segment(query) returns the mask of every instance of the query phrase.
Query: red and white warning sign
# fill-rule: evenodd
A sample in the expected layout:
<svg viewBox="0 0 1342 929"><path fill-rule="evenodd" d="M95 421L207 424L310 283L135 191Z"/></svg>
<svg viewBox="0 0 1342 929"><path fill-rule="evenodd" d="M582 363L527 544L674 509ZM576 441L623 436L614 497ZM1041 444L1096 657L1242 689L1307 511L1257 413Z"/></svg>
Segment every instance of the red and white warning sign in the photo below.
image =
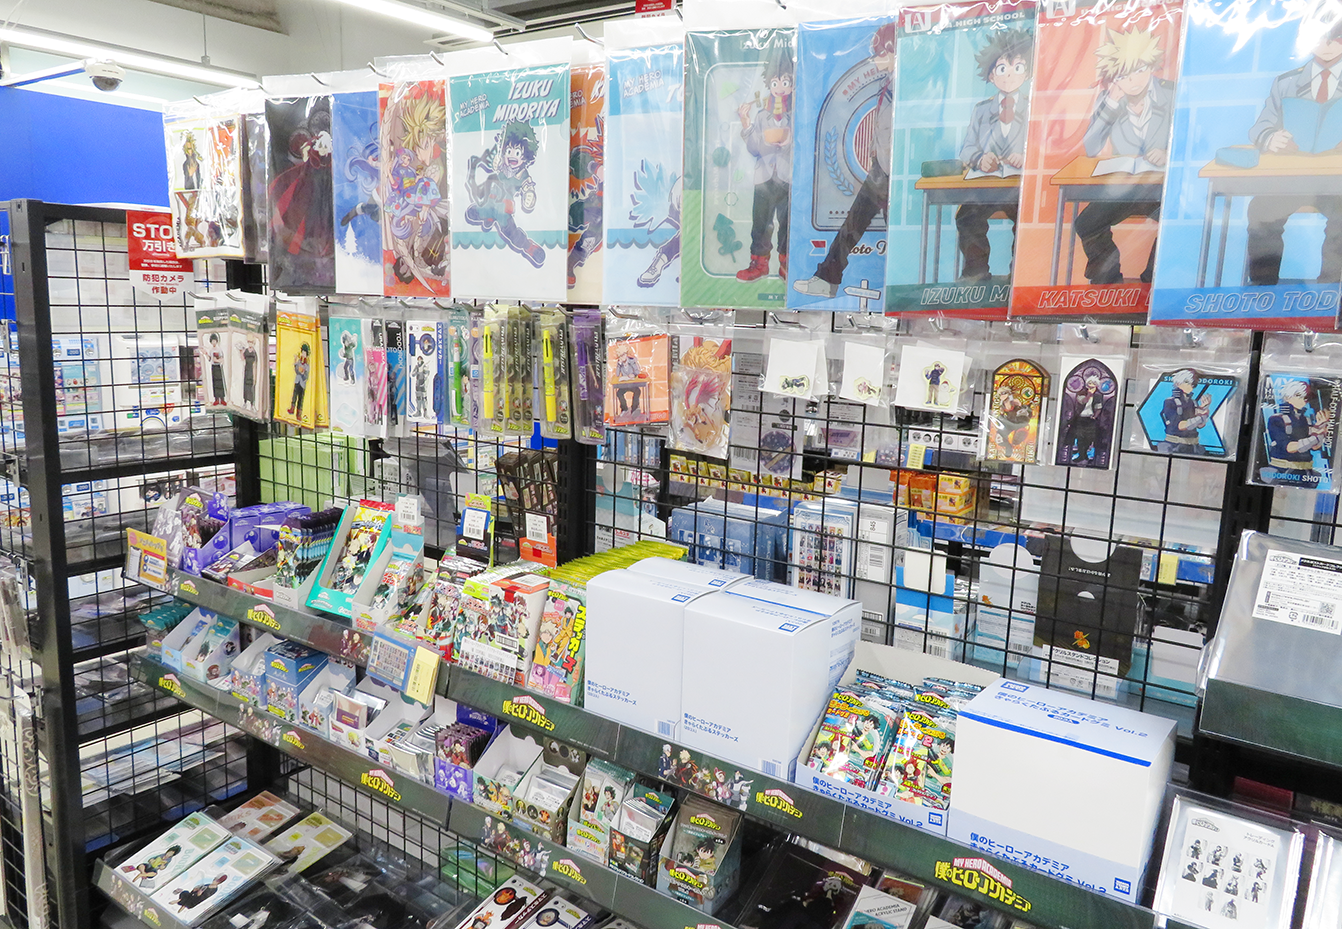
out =
<svg viewBox="0 0 1342 929"><path fill-rule="evenodd" d="M129 277L134 289L157 300L173 300L192 290L194 286L193 260L176 258L171 214L165 212L127 211L127 230Z"/></svg>

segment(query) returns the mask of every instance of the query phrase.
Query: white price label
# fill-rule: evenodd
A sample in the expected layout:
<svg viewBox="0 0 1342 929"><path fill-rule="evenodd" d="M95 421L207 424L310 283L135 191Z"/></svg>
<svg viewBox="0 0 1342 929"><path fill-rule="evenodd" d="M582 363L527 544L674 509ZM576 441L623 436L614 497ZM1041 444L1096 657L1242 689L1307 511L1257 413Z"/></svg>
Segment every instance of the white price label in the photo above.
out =
<svg viewBox="0 0 1342 929"><path fill-rule="evenodd" d="M1283 623L1333 634L1342 634L1342 562L1271 549L1266 556L1253 610L1254 618Z"/></svg>
<svg viewBox="0 0 1342 929"><path fill-rule="evenodd" d="M526 513L526 535L530 541L540 544L549 544L548 520L544 514Z"/></svg>
<svg viewBox="0 0 1342 929"><path fill-rule="evenodd" d="M484 540L485 538L488 515L485 511L476 509L467 509L463 516L462 535L469 539Z"/></svg>

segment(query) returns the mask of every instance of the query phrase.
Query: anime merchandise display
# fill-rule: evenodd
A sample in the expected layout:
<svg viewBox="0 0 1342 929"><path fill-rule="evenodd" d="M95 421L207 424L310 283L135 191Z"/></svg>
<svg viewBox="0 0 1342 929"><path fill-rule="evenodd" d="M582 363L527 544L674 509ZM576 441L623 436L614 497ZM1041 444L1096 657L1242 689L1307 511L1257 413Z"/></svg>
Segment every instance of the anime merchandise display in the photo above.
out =
<svg viewBox="0 0 1342 929"><path fill-rule="evenodd" d="M439 424L442 420L443 354L442 323L434 320L410 320L405 323L407 345L406 386L406 419L413 424Z"/></svg>
<svg viewBox="0 0 1342 929"><path fill-rule="evenodd" d="M577 797L577 810L571 814L570 832L567 843L569 847L606 864L609 856L611 831L615 826L620 815L622 805L634 784L634 773L604 760L593 758L584 770Z"/></svg>
<svg viewBox="0 0 1342 929"><path fill-rule="evenodd" d="M364 425L366 390L366 374L361 319L357 317L331 315L328 324L328 337L330 356L328 399L330 415L330 428L334 432L358 436L364 435Z"/></svg>
<svg viewBox="0 0 1342 929"><path fill-rule="evenodd" d="M735 924L743 929L841 929L866 880L866 876L792 842L783 842L767 853L768 861L763 867L760 881L754 885Z"/></svg>
<svg viewBox="0 0 1342 929"><path fill-rule="evenodd" d="M769 339L767 355L767 365L760 388L765 392L805 400L820 399L830 394L825 340L818 332L805 330L790 332L784 330Z"/></svg>
<svg viewBox="0 0 1342 929"><path fill-rule="evenodd" d="M538 350L533 352L535 363L538 369L535 381L540 387L540 402L535 411L542 435L547 438L560 439L572 438L573 430L571 394L571 370L570 331L567 319L563 313L549 310L541 310L534 314L534 343Z"/></svg>
<svg viewBox="0 0 1342 929"><path fill-rule="evenodd" d="M586 614L584 588L579 584L559 580L553 573L538 631L534 655L527 677L527 688L568 703L581 702Z"/></svg>
<svg viewBox="0 0 1342 929"><path fill-rule="evenodd" d="M230 406L228 382L232 355L230 348L232 339L228 323L228 301L208 298L196 301L195 319L200 358L199 365L200 381L199 386L201 401L206 410L212 412L226 412Z"/></svg>
<svg viewBox="0 0 1342 929"><path fill-rule="evenodd" d="M449 224L448 130L445 80L419 79L379 84L379 186L382 215L381 228L382 294L389 296L449 296L451 292Z"/></svg>
<svg viewBox="0 0 1342 929"><path fill-rule="evenodd" d="M986 904L954 895L948 895L938 902L924 924L924 929L1007 929L1009 924L1006 916L993 910Z"/></svg>
<svg viewBox="0 0 1342 929"><path fill-rule="evenodd" d="M1082 326L1064 326L1054 385L1056 393L1054 404L1056 423L1052 459L1054 465L1108 470L1114 463L1116 430L1121 420L1126 371L1130 349L1131 330L1124 326Z"/></svg>
<svg viewBox="0 0 1342 929"><path fill-rule="evenodd" d="M794 133L795 27L687 33L685 49L686 73L682 234L684 245L680 301L686 307L776 308L783 303L787 278Z"/></svg>
<svg viewBox="0 0 1342 929"><path fill-rule="evenodd" d="M181 258L244 258L243 230L242 137L242 117L223 100L219 106L203 106L190 100L165 107L163 120L167 153L170 203L177 256Z"/></svg>
<svg viewBox="0 0 1342 929"><path fill-rule="evenodd" d="M916 904L869 886L861 886L857 898L843 929L909 929L917 909Z"/></svg>
<svg viewBox="0 0 1342 929"><path fill-rule="evenodd" d="M1148 327L1141 331L1134 375L1137 388L1146 394L1137 405L1126 447L1174 455L1231 460L1235 459L1243 410L1250 349L1250 333L1242 330L1173 330Z"/></svg>
<svg viewBox="0 0 1342 929"><path fill-rule="evenodd" d="M982 450L982 460L1026 464L1040 464L1041 452L1040 442L1044 435L1044 412L1050 384L1049 375L1041 365L1029 359L1018 358L1004 362L991 371L984 400Z"/></svg>
<svg viewBox="0 0 1342 929"><path fill-rule="evenodd" d="M379 100L376 88L333 94L331 100L334 256L335 260L334 291L343 294L381 295L383 291L382 275L383 249L379 122Z"/></svg>
<svg viewBox="0 0 1342 929"><path fill-rule="evenodd" d="M1005 319L1009 299L1034 62L1035 4L1029 0L999 2L950 3L901 9L896 66L892 161L903 173L892 178L887 241L886 310Z"/></svg>
<svg viewBox="0 0 1342 929"><path fill-rule="evenodd" d="M670 386L671 408L668 444L671 448L725 460L727 456L732 376L731 340L713 329L706 335L681 331L674 339Z"/></svg>
<svg viewBox="0 0 1342 929"><path fill-rule="evenodd" d="M568 241L567 298L569 303L596 304L603 303L602 295L604 247L603 217L605 109L608 85L605 62L590 64L574 64L570 76L570 140L568 201Z"/></svg>
<svg viewBox="0 0 1342 929"><path fill-rule="evenodd" d="M236 897L246 887L277 865L278 861L272 854L249 841L235 837L225 841L153 895L153 900L181 923L190 926L196 925L227 900Z"/></svg>
<svg viewBox="0 0 1342 929"><path fill-rule="evenodd" d="M447 370L445 404L445 419L455 425L470 426L475 415L472 388L474 381L471 372L471 325L469 307L457 306L450 311L444 327L444 339L445 365Z"/></svg>
<svg viewBox="0 0 1342 929"><path fill-rule="evenodd" d="M243 241L244 259L250 263L264 264L268 262L269 248L269 212L268 193L269 171L269 134L264 112L264 101L258 98L255 112L245 112L242 117L242 145L241 168Z"/></svg>
<svg viewBox="0 0 1342 929"><path fill-rule="evenodd" d="M266 848L277 857L285 873L296 874L302 872L348 840L352 833L322 814L314 812L273 838L266 844Z"/></svg>
<svg viewBox="0 0 1342 929"><path fill-rule="evenodd" d="M620 426L668 422L670 415L669 380L670 336L663 334L611 333L606 344L606 376L605 421L607 425Z"/></svg>
<svg viewBox="0 0 1342 929"><path fill-rule="evenodd" d="M323 346L318 319L315 313L282 311L277 313L276 339L275 420L306 428L325 426L329 423Z"/></svg>
<svg viewBox="0 0 1342 929"><path fill-rule="evenodd" d="M333 205L331 97L324 95L266 99L266 116L270 140L270 177L269 188L270 232L268 285L289 292L329 292L335 287L335 258Z"/></svg>
<svg viewBox="0 0 1342 929"><path fill-rule="evenodd" d="M386 319L383 324L386 343L387 384L386 425L387 436L400 436L408 434L407 403L409 350L406 340L406 322L396 319Z"/></svg>
<svg viewBox="0 0 1342 929"><path fill-rule="evenodd" d="M270 378L269 373L270 345L268 331L269 300L265 296L239 293L228 308L229 330L229 358L227 363L229 412L260 422L269 422L271 414Z"/></svg>
<svg viewBox="0 0 1342 929"><path fill-rule="evenodd" d="M874 790L880 781L889 751L898 732L903 713L904 700L912 697L913 691L885 694L880 688L860 681L853 686L839 686L830 698L807 761L807 766L862 789Z"/></svg>
<svg viewBox="0 0 1342 929"><path fill-rule="evenodd" d="M1021 185L1021 213L1011 299L1012 316L1089 317L1123 316L1144 321L1154 269L1162 192L1175 113L1175 92L1183 17L1182 0L1136 4L1113 0L1081 0L1080 4L1040 4L1037 15L1037 42L1027 150Z"/></svg>
<svg viewBox="0 0 1342 929"><path fill-rule="evenodd" d="M1338 418L1342 410L1342 341L1336 334L1274 333L1264 336L1256 404L1253 414L1254 437L1249 482L1273 487L1293 487L1335 494L1339 489L1334 473L1337 452Z"/></svg>
<svg viewBox="0 0 1342 929"><path fill-rule="evenodd" d="M275 589L300 587L321 564L330 547L343 512L340 508L331 508L316 513L290 516L282 523L276 545L277 555L274 585Z"/></svg>
<svg viewBox="0 0 1342 929"><path fill-rule="evenodd" d="M603 263L603 299L607 304L677 306L680 302L684 67L683 31L675 24L658 24L650 33L648 20L641 23L612 22L607 26L608 74L606 145L610 155L603 209L607 254L613 257Z"/></svg>
<svg viewBox="0 0 1342 929"><path fill-rule="evenodd" d="M458 929L502 929L533 914L539 909L542 902L549 898L550 893L520 877L513 876L506 881L484 900L459 924Z"/></svg>
<svg viewBox="0 0 1342 929"><path fill-rule="evenodd" d="M609 865L612 869L633 877L644 883L649 883L654 881L662 846L670 826L676 799L673 792L643 788L636 784L629 798L622 804L617 818L610 828Z"/></svg>
<svg viewBox="0 0 1342 929"><path fill-rule="evenodd" d="M671 832L669 846L665 846L657 878L656 888L687 904L710 914L717 910L735 890L740 874L741 821L744 815L691 794L682 803Z"/></svg>
<svg viewBox="0 0 1342 929"><path fill-rule="evenodd" d="M363 318L360 322L360 337L363 348L364 386L364 411L363 434L370 438L385 438L387 434L389 384L386 339L386 325L384 320Z"/></svg>
<svg viewBox="0 0 1342 929"><path fill-rule="evenodd" d="M167 886L176 877L230 837L228 827L201 813L193 813L125 860L116 870L117 875L147 895Z"/></svg>
<svg viewBox="0 0 1342 929"><path fill-rule="evenodd" d="M851 597L854 568L854 544L857 516L856 508L850 502L826 500L820 503L805 501L797 504L791 515L789 580L792 586L838 597Z"/></svg>
<svg viewBox="0 0 1342 929"><path fill-rule="evenodd" d="M334 591L352 594L358 590L362 584L375 550L394 509L393 505L362 499L357 505L343 546L338 553L333 550L334 560L328 555L328 562L335 565L326 587Z"/></svg>
<svg viewBox="0 0 1342 929"><path fill-rule="evenodd" d="M899 723L899 728L884 763L876 792L885 796L892 796L915 805L941 810L948 810L951 799L956 713L937 692L924 691L906 704Z"/></svg>
<svg viewBox="0 0 1342 929"><path fill-rule="evenodd" d="M1288 821L1260 813L1249 819L1231 814L1223 803L1180 793L1174 798L1154 904L1156 912L1201 929L1284 929L1291 924L1305 835Z"/></svg>
<svg viewBox="0 0 1342 929"><path fill-rule="evenodd" d="M299 813L299 809L268 791L264 791L234 809L219 820L219 824L231 831L234 835L254 841L264 840Z"/></svg>
<svg viewBox="0 0 1342 929"><path fill-rule="evenodd" d="M579 906L559 896L552 896L544 902L536 912L525 919L510 925L510 929L570 929L585 929L593 923L593 916Z"/></svg>
<svg viewBox="0 0 1342 929"><path fill-rule="evenodd" d="M794 141L789 253L797 257L789 268L787 307L844 311L880 310L883 301L886 258L885 232L890 191L893 94L892 84L898 26L893 18L875 18L805 24L798 27L796 125L801 128Z"/></svg>
<svg viewBox="0 0 1342 929"><path fill-rule="evenodd" d="M1133 638L1141 608L1138 588L1142 577L1143 549L1130 545L1110 544L1076 536L1051 533L1045 535L1040 568L1034 644L1044 649L1050 685L1113 697L1117 679L1127 675L1133 658Z"/></svg>
<svg viewBox="0 0 1342 929"><path fill-rule="evenodd" d="M1342 29L1322 3L1308 2L1283 6L1268 0L1185 0L1186 29L1176 105L1179 117L1174 128L1150 311L1151 322L1265 329L1332 329L1337 318L1342 264L1342 199L1332 185L1342 125L1330 111L1339 95L1335 71L1342 58Z"/></svg>
<svg viewBox="0 0 1342 929"><path fill-rule="evenodd" d="M965 389L968 370L968 357L964 351L946 345L924 342L901 345L898 377L894 402L898 406L908 409L932 412L952 413L961 411L961 397L970 394Z"/></svg>
<svg viewBox="0 0 1342 929"><path fill-rule="evenodd" d="M450 79L451 132L455 151L452 161L452 251L460 266L455 284L458 297L534 299L562 303L567 297L570 83L570 41L553 40L557 63L455 76Z"/></svg>
<svg viewBox="0 0 1342 929"><path fill-rule="evenodd" d="M604 415L605 383L604 352L601 315L598 310L575 310L569 322L571 400L573 413L573 438L584 444L603 444L605 440L605 424ZM610 268L616 261L604 265Z"/></svg>

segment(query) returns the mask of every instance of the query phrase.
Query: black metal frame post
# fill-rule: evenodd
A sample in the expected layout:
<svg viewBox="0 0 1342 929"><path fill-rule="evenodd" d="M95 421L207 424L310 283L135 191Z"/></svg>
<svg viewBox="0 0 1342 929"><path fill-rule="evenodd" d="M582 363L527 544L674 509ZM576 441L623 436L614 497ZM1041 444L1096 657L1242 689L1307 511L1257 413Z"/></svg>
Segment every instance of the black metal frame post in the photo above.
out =
<svg viewBox="0 0 1342 929"><path fill-rule="evenodd" d="M33 629L35 653L43 672L40 741L48 763L52 826L46 837L49 870L53 877L58 925L65 927L86 926L90 919L89 885L86 876L79 740L73 677L73 651L67 583L67 566L50 309L45 240L48 214L43 201L17 199L9 204L21 370L33 546L31 566L36 587L37 621ZM65 207L60 218L105 220L117 211Z"/></svg>

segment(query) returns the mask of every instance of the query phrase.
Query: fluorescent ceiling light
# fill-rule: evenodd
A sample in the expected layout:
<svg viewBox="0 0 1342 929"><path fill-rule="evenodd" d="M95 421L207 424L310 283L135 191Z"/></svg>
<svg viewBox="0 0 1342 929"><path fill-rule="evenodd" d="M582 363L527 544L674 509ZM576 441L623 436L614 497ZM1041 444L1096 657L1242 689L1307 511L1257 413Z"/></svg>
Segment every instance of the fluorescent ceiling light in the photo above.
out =
<svg viewBox="0 0 1342 929"><path fill-rule="evenodd" d="M81 39L22 29L0 28L0 41L19 46L82 58L110 59L128 69L176 77L201 83L230 87L259 87L259 82L253 78L233 72L140 52L126 50Z"/></svg>
<svg viewBox="0 0 1342 929"><path fill-rule="evenodd" d="M422 8L390 0L335 0L359 10L444 32L472 41L487 43L493 41L493 32L459 19L447 16Z"/></svg>

